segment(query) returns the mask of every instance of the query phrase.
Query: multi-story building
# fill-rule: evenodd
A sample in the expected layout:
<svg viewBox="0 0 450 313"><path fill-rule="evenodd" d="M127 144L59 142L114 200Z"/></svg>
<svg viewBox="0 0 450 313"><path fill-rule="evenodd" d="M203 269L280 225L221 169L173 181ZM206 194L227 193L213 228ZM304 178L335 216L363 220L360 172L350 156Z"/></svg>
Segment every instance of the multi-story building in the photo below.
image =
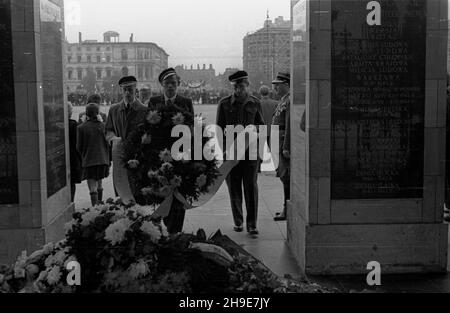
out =
<svg viewBox="0 0 450 313"><path fill-rule="evenodd" d="M243 40L243 64L244 70L248 72L250 80L255 88L264 84L269 85L278 72L282 71L286 72L290 72L290 51L291 25L289 20L287 21L281 16L272 21L266 20L263 27L255 32L247 34Z"/></svg>
<svg viewBox="0 0 450 313"><path fill-rule="evenodd" d="M90 75L89 81L95 81L96 89L100 92L111 87L113 88L121 76L132 75L136 77L139 81L138 88L143 89L147 88L154 90L159 88L158 81L158 76L162 70L168 67L168 55L163 48L152 42L134 42L132 34L128 42L121 42L118 33L110 31L105 33L103 43L96 40L82 40L81 32L79 35L79 43L66 43L66 84L69 92L74 92L78 89L87 89L83 84Z"/></svg>
<svg viewBox="0 0 450 313"><path fill-rule="evenodd" d="M217 79L215 70L211 63L208 69L204 63L202 69L199 64L195 69L192 64L189 69L187 66L182 65L176 66L175 69L180 77L183 86L194 86L201 85L205 89L214 89L220 86Z"/></svg>

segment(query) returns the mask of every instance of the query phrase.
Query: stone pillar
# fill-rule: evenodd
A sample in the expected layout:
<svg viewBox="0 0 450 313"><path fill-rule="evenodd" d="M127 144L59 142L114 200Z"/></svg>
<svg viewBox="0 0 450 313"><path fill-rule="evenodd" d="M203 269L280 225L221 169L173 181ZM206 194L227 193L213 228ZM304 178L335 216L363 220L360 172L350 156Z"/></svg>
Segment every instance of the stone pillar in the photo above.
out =
<svg viewBox="0 0 450 313"><path fill-rule="evenodd" d="M1 65L8 73L3 88L9 89L7 106L9 119L10 131L0 134L0 167L9 169L10 192L8 198L0 202L0 262L12 262L23 249L31 252L50 241L58 241L64 237L63 225L70 219L74 207L70 200L70 167L68 139L68 113L65 105L66 93L64 86L63 66L64 62L64 9L62 0L25 0L21 1L5 0L0 3L1 25L1 40L5 46L2 52L7 57ZM15 150L15 162L5 162L4 149L7 136L10 138L9 145L10 151Z"/></svg>
<svg viewBox="0 0 450 313"><path fill-rule="evenodd" d="M445 184L447 21L447 0L380 0L381 25L368 25L367 16L374 10L366 5L371 1L341 0L292 0L293 40L293 112L302 111L302 104L306 104L306 133L301 132L299 114L292 114L292 195L288 213L288 239L290 248L306 274L348 274L367 273L366 265L375 260L381 264L383 273L447 272L448 226L443 223L444 189Z"/></svg>

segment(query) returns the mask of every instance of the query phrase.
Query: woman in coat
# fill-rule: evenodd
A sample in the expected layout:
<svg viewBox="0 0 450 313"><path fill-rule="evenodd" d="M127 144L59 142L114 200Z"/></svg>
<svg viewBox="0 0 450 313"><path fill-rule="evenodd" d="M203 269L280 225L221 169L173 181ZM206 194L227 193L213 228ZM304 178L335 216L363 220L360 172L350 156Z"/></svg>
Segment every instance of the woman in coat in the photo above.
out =
<svg viewBox="0 0 450 313"><path fill-rule="evenodd" d="M99 108L97 104L91 103L86 108L86 113L87 121L83 124L78 126L77 131L77 149L81 155L82 163L82 176L83 180L87 180L90 193L91 201L93 206L103 201L103 193L102 180L109 176L110 159L109 154L109 146L106 139L105 132L105 126L99 113Z"/></svg>

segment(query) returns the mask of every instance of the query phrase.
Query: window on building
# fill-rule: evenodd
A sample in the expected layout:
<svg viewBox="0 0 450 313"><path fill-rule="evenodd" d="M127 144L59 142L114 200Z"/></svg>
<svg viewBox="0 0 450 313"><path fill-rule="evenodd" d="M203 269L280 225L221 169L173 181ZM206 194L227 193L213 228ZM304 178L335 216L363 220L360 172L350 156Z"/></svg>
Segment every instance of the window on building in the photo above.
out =
<svg viewBox="0 0 450 313"><path fill-rule="evenodd" d="M82 57L81 56L77 56L77 60L79 64L80 63L82 62Z"/></svg>
<svg viewBox="0 0 450 313"><path fill-rule="evenodd" d="M77 76L78 80L82 80L83 76L82 73L82 69L78 69L77 72Z"/></svg>
<svg viewBox="0 0 450 313"><path fill-rule="evenodd" d="M101 61L101 56L97 55L97 63L100 63Z"/></svg>
<svg viewBox="0 0 450 313"><path fill-rule="evenodd" d="M106 60L109 64L111 61L111 56L107 55L109 56L106 56Z"/></svg>
<svg viewBox="0 0 450 313"><path fill-rule="evenodd" d="M68 79L71 80L73 79L73 70L69 70L68 73Z"/></svg>
<svg viewBox="0 0 450 313"><path fill-rule="evenodd" d="M122 75L124 76L128 76L129 71L127 67L123 67L122 70Z"/></svg>
<svg viewBox="0 0 450 313"><path fill-rule="evenodd" d="M112 76L112 72L111 69L107 69L106 71L106 75L108 78Z"/></svg>
<svg viewBox="0 0 450 313"><path fill-rule="evenodd" d="M108 45L108 47L106 47L106 51L111 51L111 49Z"/></svg>
<svg viewBox="0 0 450 313"><path fill-rule="evenodd" d="M90 63L92 62L91 56L89 54L87 57L87 62Z"/></svg>
<svg viewBox="0 0 450 313"><path fill-rule="evenodd" d="M86 51L90 52L91 51L91 47L87 46L89 47L86 47Z"/></svg>
<svg viewBox="0 0 450 313"><path fill-rule="evenodd" d="M123 60L128 60L128 51L126 49L122 49L121 54L122 61Z"/></svg>
<svg viewBox="0 0 450 313"><path fill-rule="evenodd" d="M138 78L139 80L143 80L144 79L143 76L144 71L142 66L139 66L138 69Z"/></svg>
<svg viewBox="0 0 450 313"><path fill-rule="evenodd" d="M138 57L137 55L138 60L143 60L143 51L142 50L138 50Z"/></svg>
<svg viewBox="0 0 450 313"><path fill-rule="evenodd" d="M150 73L150 69L147 65L147 67L145 67L145 78L146 80L150 80L151 78Z"/></svg>
<svg viewBox="0 0 450 313"><path fill-rule="evenodd" d="M101 51L101 47L97 47L96 49L99 53Z"/></svg>
<svg viewBox="0 0 450 313"><path fill-rule="evenodd" d="M146 50L148 51L145 51L145 59L150 59L150 51Z"/></svg>
<svg viewBox="0 0 450 313"><path fill-rule="evenodd" d="M101 69L97 69L96 73L97 71L97 79L102 79L102 70Z"/></svg>
<svg viewBox="0 0 450 313"><path fill-rule="evenodd" d="M73 56L68 56L67 59L68 63L71 63L72 57Z"/></svg>
<svg viewBox="0 0 450 313"><path fill-rule="evenodd" d="M80 52L81 52L81 47L77 47L77 51Z"/></svg>

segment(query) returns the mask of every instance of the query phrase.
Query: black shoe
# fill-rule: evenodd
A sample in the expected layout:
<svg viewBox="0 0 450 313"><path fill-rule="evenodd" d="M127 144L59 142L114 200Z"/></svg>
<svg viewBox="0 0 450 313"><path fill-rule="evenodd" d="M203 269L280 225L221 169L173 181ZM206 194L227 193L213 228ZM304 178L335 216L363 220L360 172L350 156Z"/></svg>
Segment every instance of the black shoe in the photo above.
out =
<svg viewBox="0 0 450 313"><path fill-rule="evenodd" d="M278 216L274 217L274 221L286 221L287 219L286 215L284 214L278 214L276 215Z"/></svg>
<svg viewBox="0 0 450 313"><path fill-rule="evenodd" d="M248 231L249 234L252 235L259 235L259 231L255 228L249 228Z"/></svg>
<svg viewBox="0 0 450 313"><path fill-rule="evenodd" d="M244 229L243 226L235 226L234 229L235 232L243 232Z"/></svg>

